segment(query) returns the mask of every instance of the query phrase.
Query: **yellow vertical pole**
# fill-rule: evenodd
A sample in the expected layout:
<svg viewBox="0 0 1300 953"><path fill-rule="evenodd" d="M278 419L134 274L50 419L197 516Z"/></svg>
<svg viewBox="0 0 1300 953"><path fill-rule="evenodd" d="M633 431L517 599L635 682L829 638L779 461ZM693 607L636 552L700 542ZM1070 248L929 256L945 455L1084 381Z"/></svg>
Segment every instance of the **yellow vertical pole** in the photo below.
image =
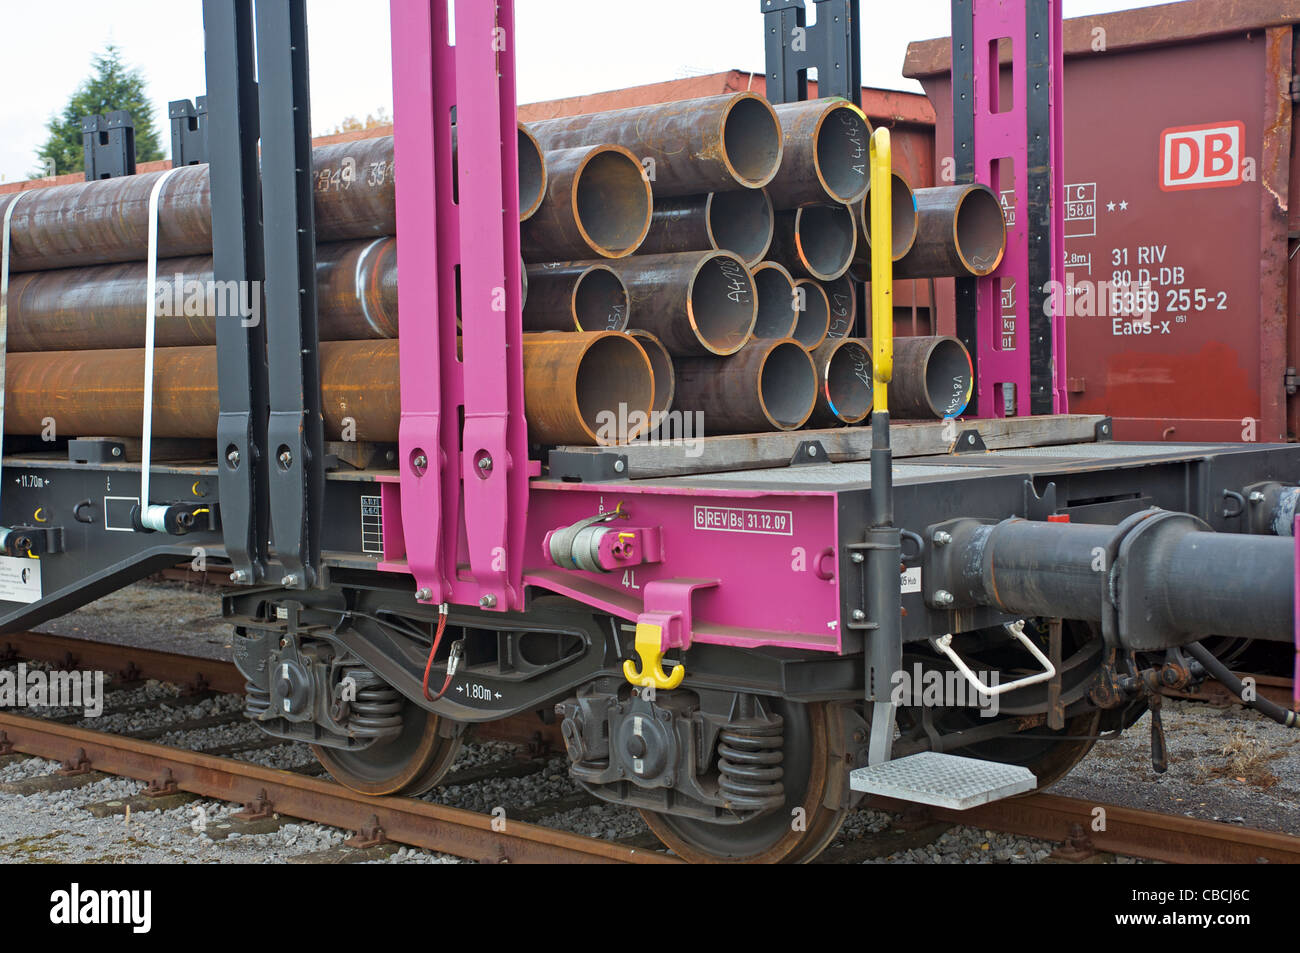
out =
<svg viewBox="0 0 1300 953"><path fill-rule="evenodd" d="M888 413L888 385L892 378L893 350L892 329L893 317L892 294L892 222L891 191L892 159L889 129L879 128L872 135L870 141L870 180L871 278L874 411Z"/></svg>

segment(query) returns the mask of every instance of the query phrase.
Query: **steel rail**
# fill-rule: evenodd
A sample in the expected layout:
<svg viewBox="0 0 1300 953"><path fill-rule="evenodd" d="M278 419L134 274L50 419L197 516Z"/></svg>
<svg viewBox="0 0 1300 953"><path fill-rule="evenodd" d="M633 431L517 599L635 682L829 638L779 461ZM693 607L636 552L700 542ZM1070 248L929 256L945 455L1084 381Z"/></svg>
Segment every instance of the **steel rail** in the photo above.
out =
<svg viewBox="0 0 1300 953"><path fill-rule="evenodd" d="M150 678L177 684L201 684L217 692L243 694L246 681L231 661L39 632L24 631L0 634L0 663L17 660L42 661L67 669L97 670L115 674L132 681Z"/></svg>
<svg viewBox="0 0 1300 953"><path fill-rule="evenodd" d="M1057 842L1071 840L1073 827L1080 826L1093 850L1174 863L1300 863L1300 836L1148 811L1043 793L997 801L963 811L928 806L923 809L933 820ZM864 805L877 809L900 813L918 806L891 799L873 797ZM1104 811L1104 830L1092 829L1103 816L1096 813L1100 809Z"/></svg>
<svg viewBox="0 0 1300 953"><path fill-rule="evenodd" d="M511 820L407 798L366 796L317 778L8 713L0 713L0 726L15 751L54 760L86 759L94 770L144 781L160 781L170 775L178 789L209 798L246 803L265 798L277 813L350 830L371 826L372 815L388 840L481 862L544 863L679 863L670 856Z"/></svg>

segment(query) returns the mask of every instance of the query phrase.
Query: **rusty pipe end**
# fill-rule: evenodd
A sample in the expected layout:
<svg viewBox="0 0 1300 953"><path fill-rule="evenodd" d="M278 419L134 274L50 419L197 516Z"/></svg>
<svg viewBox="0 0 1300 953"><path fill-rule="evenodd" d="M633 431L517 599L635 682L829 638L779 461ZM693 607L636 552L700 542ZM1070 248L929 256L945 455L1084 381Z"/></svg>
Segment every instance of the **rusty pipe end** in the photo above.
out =
<svg viewBox="0 0 1300 953"><path fill-rule="evenodd" d="M671 356L658 337L647 331L636 329L627 332L641 344L650 362L653 371L655 396L652 411L659 414L666 414L671 410L675 394L675 373Z"/></svg>
<svg viewBox="0 0 1300 953"><path fill-rule="evenodd" d="M793 336L798 319L795 283L788 270L776 262L767 261L760 263L752 269L758 304L758 314L753 330L753 337L760 339L785 339Z"/></svg>
<svg viewBox="0 0 1300 953"><path fill-rule="evenodd" d="M899 261L912 247L916 240L918 228L918 214L915 195L906 178L894 171L891 175L891 228L892 261ZM871 236L870 231L871 194L869 187L867 193L852 207L858 227L858 237L861 241L857 253L857 259L869 269Z"/></svg>
<svg viewBox="0 0 1300 953"><path fill-rule="evenodd" d="M629 291L620 276L604 264L595 264L578 276L574 282L571 299L576 328L580 331L623 331L627 329L629 318Z"/></svg>
<svg viewBox="0 0 1300 953"><path fill-rule="evenodd" d="M720 136L723 163L739 186L750 189L761 188L769 183L779 170L784 151L781 124L773 107L763 97L751 92L744 92L736 95L727 105L722 114Z"/></svg>
<svg viewBox="0 0 1300 953"><path fill-rule="evenodd" d="M709 353L724 356L736 353L751 339L758 316L758 299L753 275L738 256L731 252L719 251L701 257L692 274L687 291L687 317L697 340Z"/></svg>
<svg viewBox="0 0 1300 953"><path fill-rule="evenodd" d="M800 279L795 282L795 297L797 318L792 337L807 349L814 349L820 346L828 337L830 330L830 302L828 294L821 284L811 279Z"/></svg>
<svg viewBox="0 0 1300 953"><path fill-rule="evenodd" d="M870 123L861 109L846 100L836 100L830 102L819 116L814 132L814 168L819 181L829 198L841 204L852 205L864 196L870 185L868 154L871 131Z"/></svg>
<svg viewBox="0 0 1300 953"><path fill-rule="evenodd" d="M546 332L524 334L525 401L530 440L544 444L616 445L636 438L646 431L654 398L654 377L649 358L637 339L621 332Z"/></svg>
<svg viewBox="0 0 1300 953"><path fill-rule="evenodd" d="M772 243L774 232L774 210L770 197L764 189L709 193L706 205L706 225L711 243L715 249L735 252L751 268L765 257Z"/></svg>
<svg viewBox="0 0 1300 953"><path fill-rule="evenodd" d="M817 373L810 354L791 337L783 340L758 342L753 346L765 348L759 373L759 401L762 412L771 426L777 430L794 430L804 425L813 413L817 397Z"/></svg>
<svg viewBox="0 0 1300 953"><path fill-rule="evenodd" d="M977 184L968 187L959 198L953 222L953 235L956 250L963 264L972 275L982 277L994 271L1001 262L1005 251L1006 239L1005 221L998 196L986 186Z"/></svg>
<svg viewBox="0 0 1300 953"><path fill-rule="evenodd" d="M818 376L818 391L815 421L829 425L840 423L852 425L863 422L873 410L873 387L870 343L853 337L826 341L811 352Z"/></svg>
<svg viewBox="0 0 1300 953"><path fill-rule="evenodd" d="M793 235L794 251L801 267L809 277L824 281L832 281L843 276L852 264L856 250L856 225L847 206L816 205L804 207L785 214L793 215Z"/></svg>
<svg viewBox="0 0 1300 953"><path fill-rule="evenodd" d="M652 220L653 202L651 185L643 166L627 148L615 145L601 145L588 149L575 174L570 198L574 220L583 239L593 251L602 257L616 259L625 257L635 252L647 235Z"/></svg>
<svg viewBox="0 0 1300 953"><path fill-rule="evenodd" d="M959 339L949 336L896 337L894 379L890 386L890 410L897 417L943 418L960 416L972 396L974 382L973 365L968 351Z"/></svg>
<svg viewBox="0 0 1300 953"><path fill-rule="evenodd" d="M518 123L518 150L520 222L527 221L540 207L545 197L547 182L547 170L542 150L539 143L524 123Z"/></svg>

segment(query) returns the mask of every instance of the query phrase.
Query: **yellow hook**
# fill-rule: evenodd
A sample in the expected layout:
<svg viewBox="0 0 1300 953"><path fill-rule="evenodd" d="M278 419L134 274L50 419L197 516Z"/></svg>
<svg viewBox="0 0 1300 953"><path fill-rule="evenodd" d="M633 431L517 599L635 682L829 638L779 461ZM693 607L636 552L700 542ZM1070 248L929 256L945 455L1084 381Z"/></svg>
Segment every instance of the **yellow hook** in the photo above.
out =
<svg viewBox="0 0 1300 953"><path fill-rule="evenodd" d="M656 689L670 690L679 686L685 677L684 665L677 664L670 675L663 671L662 629L660 626L639 622L636 627L634 648L641 660L641 668L639 672L633 660L624 661L623 672L626 678L632 685L652 686Z"/></svg>

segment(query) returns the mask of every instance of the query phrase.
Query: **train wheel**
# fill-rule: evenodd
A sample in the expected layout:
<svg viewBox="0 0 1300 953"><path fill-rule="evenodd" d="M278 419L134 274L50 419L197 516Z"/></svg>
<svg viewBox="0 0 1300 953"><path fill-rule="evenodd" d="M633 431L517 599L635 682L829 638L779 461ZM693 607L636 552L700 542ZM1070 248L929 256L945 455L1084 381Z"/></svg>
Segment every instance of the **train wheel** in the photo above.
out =
<svg viewBox="0 0 1300 953"><path fill-rule="evenodd" d="M848 810L825 808L826 799L839 804L842 790L847 786L847 770L841 756L834 756L831 738L843 737L842 707L823 703L803 705L783 702L776 710L784 717L784 766L785 807L741 824L722 824L642 810L642 817L655 835L683 859L695 863L797 863L810 861L827 846L843 824Z"/></svg>
<svg viewBox="0 0 1300 953"><path fill-rule="evenodd" d="M450 768L458 753L461 743L459 735L451 738L442 737L438 732L440 721L438 716L408 701L403 708L403 727L398 735L386 741L379 741L367 748L353 751L311 745L314 755L334 779L349 789L368 795L420 795L434 788Z"/></svg>

